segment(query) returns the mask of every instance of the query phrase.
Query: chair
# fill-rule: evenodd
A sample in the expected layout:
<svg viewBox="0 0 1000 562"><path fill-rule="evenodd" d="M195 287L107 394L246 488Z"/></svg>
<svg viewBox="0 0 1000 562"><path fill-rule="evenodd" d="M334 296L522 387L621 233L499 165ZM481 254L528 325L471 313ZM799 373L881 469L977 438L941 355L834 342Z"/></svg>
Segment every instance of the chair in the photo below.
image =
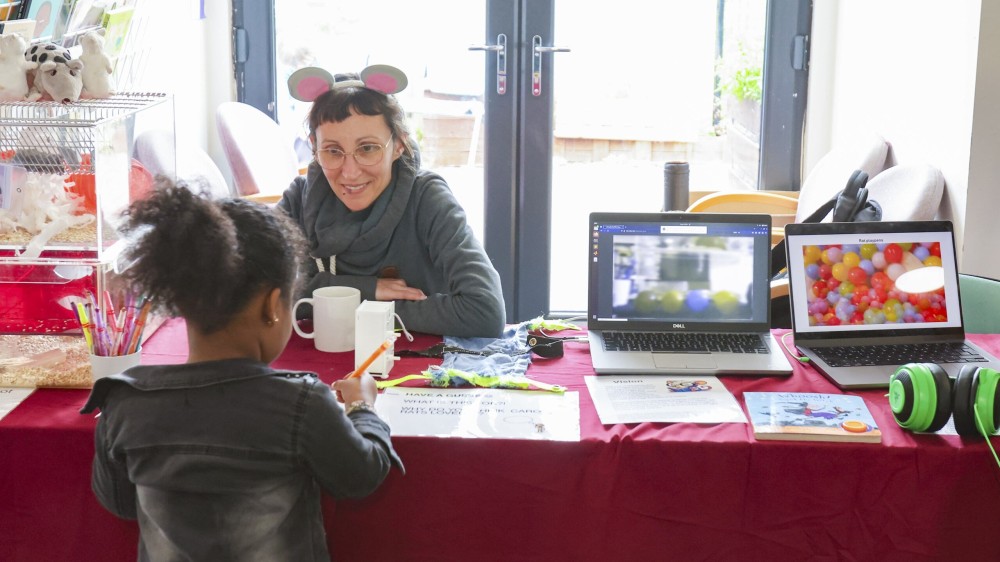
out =
<svg viewBox="0 0 1000 562"><path fill-rule="evenodd" d="M798 205L797 192L752 191L712 192L699 198L689 205L687 212L748 213L759 213L772 215L772 245L783 239L784 233L783 229L786 224L793 222Z"/></svg>
<svg viewBox="0 0 1000 562"><path fill-rule="evenodd" d="M803 182L798 192L755 191L710 193L692 202L688 209L689 212L705 211L722 212L760 212L773 215L773 244L783 238L783 227L790 222L800 222L843 189L854 171L859 169L865 171L872 179L885 169L889 147L888 143L878 134L870 133L848 142L842 143L822 157Z"/></svg>
<svg viewBox="0 0 1000 562"><path fill-rule="evenodd" d="M161 129L151 129L140 134L135 139L134 152L135 158L153 175L162 175L184 181L192 187L206 186L213 199L233 196L233 194L220 169L206 152L201 148L184 143L178 148L172 132Z"/></svg>
<svg viewBox="0 0 1000 562"><path fill-rule="evenodd" d="M969 274L959 273L959 288L961 296L963 321L966 332L971 333L994 334L1000 333L1000 280Z"/></svg>
<svg viewBox="0 0 1000 562"><path fill-rule="evenodd" d="M882 136L871 133L840 143L821 158L805 178L800 187L799 204L796 211L795 222L801 222L844 188L854 171L859 169L867 173L870 181L886 168L889 145Z"/></svg>
<svg viewBox="0 0 1000 562"><path fill-rule="evenodd" d="M299 165L294 146L294 140L271 118L256 108L240 102L223 102L216 109L216 124L222 146L233 175L235 191L240 196L263 194L267 196L280 195L299 174Z"/></svg>
<svg viewBox="0 0 1000 562"><path fill-rule="evenodd" d="M867 184L868 198L879 203L882 209L882 221L932 220L936 215L944 192L944 178L940 169L924 164L900 164L889 168L870 179Z"/></svg>

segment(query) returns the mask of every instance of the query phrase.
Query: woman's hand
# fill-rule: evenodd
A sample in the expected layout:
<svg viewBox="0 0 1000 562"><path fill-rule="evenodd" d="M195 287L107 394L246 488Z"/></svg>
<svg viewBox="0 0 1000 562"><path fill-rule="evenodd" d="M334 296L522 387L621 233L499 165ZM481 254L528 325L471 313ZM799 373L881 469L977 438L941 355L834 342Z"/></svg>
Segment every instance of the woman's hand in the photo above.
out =
<svg viewBox="0 0 1000 562"><path fill-rule="evenodd" d="M377 397L378 390L374 379L370 374L366 373L360 376L336 381L330 386L335 391L338 401L347 404L360 400L370 404L374 404Z"/></svg>
<svg viewBox="0 0 1000 562"><path fill-rule="evenodd" d="M423 300L427 298L423 291L417 288L409 287L403 279L394 278L394 279L381 278L377 280L376 295L376 300L381 301L404 300Z"/></svg>

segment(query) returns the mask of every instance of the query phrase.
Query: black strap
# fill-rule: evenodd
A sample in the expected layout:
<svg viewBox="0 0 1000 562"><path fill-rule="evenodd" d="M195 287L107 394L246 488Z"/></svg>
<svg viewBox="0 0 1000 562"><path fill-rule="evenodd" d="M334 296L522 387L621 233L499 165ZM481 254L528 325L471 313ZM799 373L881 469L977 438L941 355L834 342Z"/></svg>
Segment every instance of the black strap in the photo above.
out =
<svg viewBox="0 0 1000 562"><path fill-rule="evenodd" d="M445 353L454 353L487 357L498 354L513 356L523 355L534 352L541 357L548 358L561 357L563 353L563 340L577 338L557 338L534 335L529 335L526 342L527 347L513 352L486 350L470 350L460 347L447 345L442 342L422 350L400 350L395 353L399 357L414 357L443 358Z"/></svg>
<svg viewBox="0 0 1000 562"><path fill-rule="evenodd" d="M868 200L868 191L865 186L868 179L868 174L861 170L854 170L845 188L800 222L805 223L820 223L832 210L834 214L833 221L838 222L854 222L860 218L865 221L877 221L881 219L881 207L873 200ZM772 279L787 266L784 238L771 249L771 266L770 270Z"/></svg>
<svg viewBox="0 0 1000 562"><path fill-rule="evenodd" d="M401 357L417 357L442 358L445 353L453 353L471 355L486 357L496 354L513 355L523 355L531 352L531 348L521 350L511 353L489 350L471 350L455 346L446 345L442 342L422 350L401 350L395 354Z"/></svg>

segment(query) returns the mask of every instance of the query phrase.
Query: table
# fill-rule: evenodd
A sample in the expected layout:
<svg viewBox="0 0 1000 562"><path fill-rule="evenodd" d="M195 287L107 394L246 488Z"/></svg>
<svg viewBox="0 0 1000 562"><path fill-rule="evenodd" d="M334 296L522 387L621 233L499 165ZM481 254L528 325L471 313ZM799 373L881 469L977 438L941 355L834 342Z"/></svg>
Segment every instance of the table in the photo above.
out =
<svg viewBox="0 0 1000 562"><path fill-rule="evenodd" d="M867 560L1000 559L1000 535L994 531L1000 504L1000 472L982 438L912 434L895 426L883 391L859 391L884 433L883 443L757 442L745 424L648 423L601 426L582 377L593 373L585 343L567 342L564 359L534 360L528 375L580 392L581 442L560 442L399 437L393 440L408 469L405 477L394 471L375 494L362 500L338 501L325 497L324 510L331 553L337 560L666 560L670 559L757 560ZM0 422L0 560L135 560L137 524L117 519L99 507L89 488L94 418L77 414L88 393L84 390L39 389ZM720 377L741 403L744 391L838 392L832 384L808 366L795 362L791 378ZM349 370L354 355L315 352L310 341L293 336L276 367L315 370L327 383ZM144 363L179 363L187 356L183 322L169 321L144 344ZM428 361L409 357L395 364L393 376L420 371ZM1000 335L970 336L993 353L1000 353ZM420 336L398 348L420 349L438 340Z"/></svg>

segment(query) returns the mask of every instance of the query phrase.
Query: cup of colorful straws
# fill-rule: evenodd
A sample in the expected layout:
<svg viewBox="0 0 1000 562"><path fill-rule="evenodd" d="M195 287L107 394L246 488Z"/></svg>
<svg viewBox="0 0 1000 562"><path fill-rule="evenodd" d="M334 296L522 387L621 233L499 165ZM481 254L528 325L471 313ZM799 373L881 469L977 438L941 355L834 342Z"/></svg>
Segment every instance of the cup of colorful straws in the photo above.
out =
<svg viewBox="0 0 1000 562"><path fill-rule="evenodd" d="M88 347L93 380L119 373L140 364L142 335L151 306L151 302L143 297L137 298L131 294L126 295L122 306L116 310L109 291L104 293L103 305L92 293L88 292L85 301L74 303L74 311L79 322Z"/></svg>

